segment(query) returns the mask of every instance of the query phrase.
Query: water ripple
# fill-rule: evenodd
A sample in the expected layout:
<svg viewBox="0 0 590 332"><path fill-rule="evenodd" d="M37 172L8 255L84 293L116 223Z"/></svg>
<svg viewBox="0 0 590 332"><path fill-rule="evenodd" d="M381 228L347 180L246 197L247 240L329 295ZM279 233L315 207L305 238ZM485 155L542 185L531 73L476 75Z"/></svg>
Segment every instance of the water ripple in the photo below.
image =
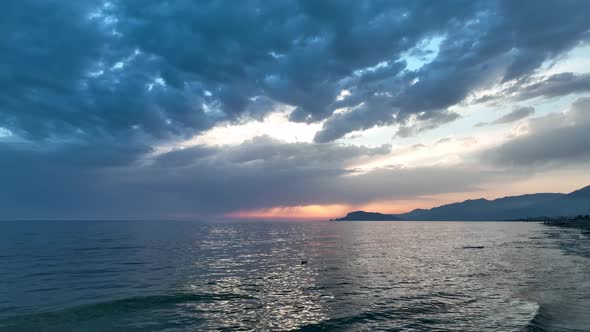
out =
<svg viewBox="0 0 590 332"><path fill-rule="evenodd" d="M588 326L590 309L590 246L587 236L573 229L561 230L530 223L214 223L123 222L119 223L53 222L49 223L5 223L0 226L0 247L2 266L0 273L0 331L88 331L285 330L306 331L359 330L378 331L582 331ZM463 246L484 246L479 250L462 250Z"/></svg>

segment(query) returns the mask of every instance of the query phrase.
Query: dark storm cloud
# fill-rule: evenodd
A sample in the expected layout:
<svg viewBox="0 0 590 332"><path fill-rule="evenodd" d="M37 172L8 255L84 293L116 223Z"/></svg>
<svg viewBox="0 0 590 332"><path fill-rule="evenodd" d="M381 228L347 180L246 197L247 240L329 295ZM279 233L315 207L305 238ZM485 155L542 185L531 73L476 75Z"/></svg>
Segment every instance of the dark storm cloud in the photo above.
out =
<svg viewBox="0 0 590 332"><path fill-rule="evenodd" d="M116 22L122 18L115 16L113 6L106 6L100 1L72 2L24 0L3 7L2 35L1 47L0 81L3 91L0 101L0 126L7 128L17 135L33 141L60 140L70 140L87 141L89 146L95 144L106 145L111 139L133 145L140 139L161 139L174 135L182 135L208 127L214 122L203 112L197 87L188 84L177 88L158 82L163 62L155 56L146 54L134 47L123 43Z"/></svg>
<svg viewBox="0 0 590 332"><path fill-rule="evenodd" d="M486 152L485 158L497 164L512 166L532 166L559 165L590 161L590 118L590 98L581 98L573 103L569 111L564 113L551 114L543 117L535 118L529 121L528 133L511 140L501 146Z"/></svg>
<svg viewBox="0 0 590 332"><path fill-rule="evenodd" d="M455 20L440 33L446 35L441 44L437 57L416 72L406 74L418 82L412 85L397 85L385 87L386 92L392 91L390 103L392 107L390 114L396 114L396 121L403 124L413 115L419 112L444 112L447 108L460 102L472 92L503 81L526 78L531 74L546 60L554 57L588 39L588 31L590 24L585 16L590 10L590 3L575 1L546 2L530 1L501 1L499 2L488 2L483 6L478 7L467 21ZM355 126L347 121L329 121L323 131L332 132L363 129L370 125L366 120ZM386 117L373 121L373 125L380 125ZM401 128L401 134L408 132L408 128ZM317 137L324 138L324 134L320 132ZM371 92L385 92L377 89Z"/></svg>
<svg viewBox="0 0 590 332"><path fill-rule="evenodd" d="M375 97L371 97L359 106L348 112L335 114L325 122L323 130L317 133L314 140L319 143L332 141L350 132L357 130L367 129L372 127L376 124L386 124L391 123L394 119L391 113L391 107L387 101L387 98Z"/></svg>
<svg viewBox="0 0 590 332"><path fill-rule="evenodd" d="M521 120L534 114L535 111L533 107L519 107L521 108L516 108L510 112L491 122L483 122L476 124L476 127L481 127L490 125L494 125L511 123L516 121Z"/></svg>
<svg viewBox="0 0 590 332"><path fill-rule="evenodd" d="M323 141L338 138L350 131L395 121L403 123L412 115L421 112L441 112L462 100L468 93L493 81L525 77L547 59L558 55L587 37L589 23L586 17L590 4L582 1L430 2L413 1L403 2L377 1L370 2L262 1L223 2L219 1L125 1L49 2L36 0L7 3L3 10L1 83L5 93L0 101L2 125L21 136L37 139L81 132L104 136L125 136L139 130L157 139L200 132L220 121L233 121L249 107L253 97L260 96L297 107L291 119L295 121L317 121L330 117L339 104L348 104L358 116L332 118L316 139ZM443 37L438 54L433 61L417 71L402 71L405 65L404 52L415 55L420 45L436 36ZM389 101L379 101L379 111L366 117L368 111L361 104L369 101L369 96L389 96ZM335 98L343 88L350 88L349 101L336 102Z"/></svg>

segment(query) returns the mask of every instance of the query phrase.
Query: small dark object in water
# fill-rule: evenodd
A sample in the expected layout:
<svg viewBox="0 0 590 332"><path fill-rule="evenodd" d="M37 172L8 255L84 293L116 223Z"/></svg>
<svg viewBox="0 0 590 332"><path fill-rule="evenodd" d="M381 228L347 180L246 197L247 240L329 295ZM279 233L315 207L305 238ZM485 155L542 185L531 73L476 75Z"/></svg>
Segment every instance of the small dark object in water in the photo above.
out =
<svg viewBox="0 0 590 332"><path fill-rule="evenodd" d="M302 260L301 263L301 265L304 265L308 263L306 260Z"/></svg>
<svg viewBox="0 0 590 332"><path fill-rule="evenodd" d="M463 246L463 249L482 249L485 247L483 246Z"/></svg>

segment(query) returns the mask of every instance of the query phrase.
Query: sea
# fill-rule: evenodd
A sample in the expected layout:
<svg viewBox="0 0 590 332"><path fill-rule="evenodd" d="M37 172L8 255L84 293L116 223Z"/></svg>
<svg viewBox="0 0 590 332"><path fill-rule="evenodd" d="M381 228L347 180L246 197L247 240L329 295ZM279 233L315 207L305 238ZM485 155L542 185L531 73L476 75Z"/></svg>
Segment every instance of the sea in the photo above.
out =
<svg viewBox="0 0 590 332"><path fill-rule="evenodd" d="M0 331L447 331L590 331L590 237L581 230L520 222L219 222L151 221L0 221Z"/></svg>

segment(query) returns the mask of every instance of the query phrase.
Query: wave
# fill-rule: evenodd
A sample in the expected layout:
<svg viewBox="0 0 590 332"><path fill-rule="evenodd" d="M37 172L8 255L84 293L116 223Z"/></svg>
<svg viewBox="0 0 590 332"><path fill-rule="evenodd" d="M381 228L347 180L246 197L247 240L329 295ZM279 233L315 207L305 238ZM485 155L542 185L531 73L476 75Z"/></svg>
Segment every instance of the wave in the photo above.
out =
<svg viewBox="0 0 590 332"><path fill-rule="evenodd" d="M548 332L550 327L549 323L548 314L546 310L543 306L539 306L539 307L536 313L533 317L529 322L525 329L526 332Z"/></svg>
<svg viewBox="0 0 590 332"><path fill-rule="evenodd" d="M536 300L539 304L539 308L524 331L530 332L543 332L547 331L564 332L578 332L589 331L590 323L590 294L588 290L590 285L586 277L590 270L582 268L587 264L586 259L590 258L590 237L581 230L575 229L552 228L544 231L546 237L556 239L556 246L566 255L575 255L582 259L577 263L581 267L580 271L570 273L572 278L570 286L552 290L543 289L546 294ZM561 282L560 278L552 282Z"/></svg>
<svg viewBox="0 0 590 332"><path fill-rule="evenodd" d="M589 308L583 305L579 306L569 303L569 304L540 305L535 315L529 322L524 331L529 332L587 332L590 325L589 317L587 311Z"/></svg>
<svg viewBox="0 0 590 332"><path fill-rule="evenodd" d="M168 308L171 306L194 303L204 303L222 301L226 301L236 299L251 299L251 297L232 293L214 294L177 293L166 295L158 295L131 297L102 302L81 305L60 310L40 313L21 315L0 319L0 331L27 331L38 330L45 331L52 327L61 330L64 325L100 319L105 319L110 320L116 317L123 317L130 314L143 312L149 310L154 310Z"/></svg>
<svg viewBox="0 0 590 332"><path fill-rule="evenodd" d="M343 327L353 330L421 330L425 331L434 330L433 326L445 326L461 319L450 314L464 305L477 302L477 298L461 293L453 293L440 291L427 294L418 294L396 298L395 302L399 305L393 308L361 312L352 315L328 319L317 323L305 325L295 330L300 332L311 331L322 331L343 330Z"/></svg>

